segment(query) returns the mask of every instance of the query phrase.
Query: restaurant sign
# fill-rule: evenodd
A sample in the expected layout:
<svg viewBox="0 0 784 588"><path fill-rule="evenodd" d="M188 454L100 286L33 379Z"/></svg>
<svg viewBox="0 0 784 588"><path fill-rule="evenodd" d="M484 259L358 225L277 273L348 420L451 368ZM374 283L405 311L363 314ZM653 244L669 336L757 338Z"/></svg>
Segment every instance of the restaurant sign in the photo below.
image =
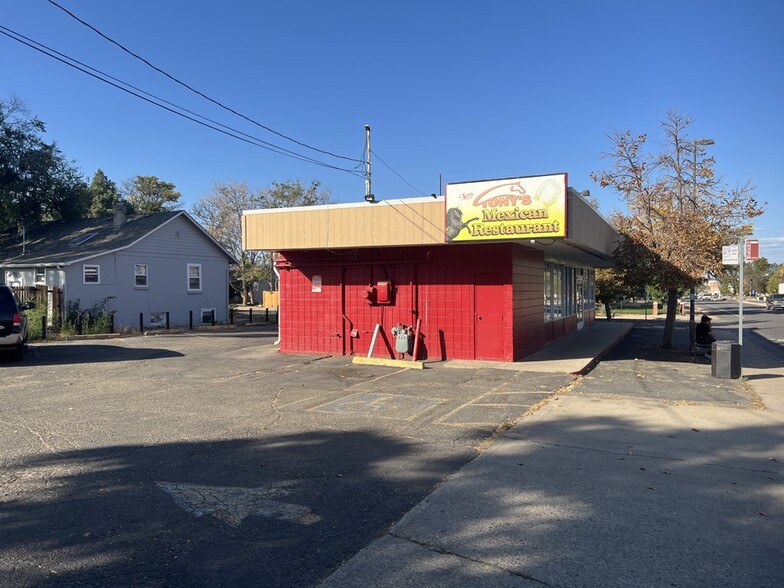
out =
<svg viewBox="0 0 784 588"><path fill-rule="evenodd" d="M561 237L566 237L566 203L567 173L508 179L450 184L446 186L445 238L447 242L490 240L510 240Z"/></svg>

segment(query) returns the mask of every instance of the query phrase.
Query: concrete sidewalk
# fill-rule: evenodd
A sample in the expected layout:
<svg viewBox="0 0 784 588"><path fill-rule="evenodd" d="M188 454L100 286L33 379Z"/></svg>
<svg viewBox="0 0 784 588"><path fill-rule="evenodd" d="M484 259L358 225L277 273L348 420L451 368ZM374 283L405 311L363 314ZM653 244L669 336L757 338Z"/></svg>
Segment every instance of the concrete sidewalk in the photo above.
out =
<svg viewBox="0 0 784 588"><path fill-rule="evenodd" d="M613 350L570 336L543 351L537 363L541 370L560 368L571 373L581 372L587 348L603 359L595 369L508 431L484 453L464 467L375 541L327 578L322 586L784 586L784 487L781 480L784 455L784 364L746 344L743 350L744 380L712 379L708 360L692 359L681 350L661 350L661 327L639 324ZM623 331L621 321L593 325L597 339L610 346Z"/></svg>
<svg viewBox="0 0 784 588"><path fill-rule="evenodd" d="M597 321L588 328L582 329L549 344L541 350L526 357L523 361L515 362L450 360L443 364L447 367L476 369L478 365L498 369L537 372L579 374L587 372L602 356L609 349L624 337L632 328L634 321L616 320L614 321Z"/></svg>

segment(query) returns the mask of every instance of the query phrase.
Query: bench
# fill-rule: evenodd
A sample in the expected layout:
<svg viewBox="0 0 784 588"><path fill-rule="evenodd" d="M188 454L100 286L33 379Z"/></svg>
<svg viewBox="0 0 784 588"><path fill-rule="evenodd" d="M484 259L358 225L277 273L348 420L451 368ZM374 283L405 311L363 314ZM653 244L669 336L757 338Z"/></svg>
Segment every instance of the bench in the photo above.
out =
<svg viewBox="0 0 784 588"><path fill-rule="evenodd" d="M701 356L706 356L710 357L710 355L712 348L712 344L705 344L695 343L695 358Z"/></svg>

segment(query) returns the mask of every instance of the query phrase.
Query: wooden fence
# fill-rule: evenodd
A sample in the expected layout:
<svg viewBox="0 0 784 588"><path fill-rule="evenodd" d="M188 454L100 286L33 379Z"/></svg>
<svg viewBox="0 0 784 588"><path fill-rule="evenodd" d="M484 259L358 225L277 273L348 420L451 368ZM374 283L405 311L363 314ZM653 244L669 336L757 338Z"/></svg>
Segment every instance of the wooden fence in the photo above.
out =
<svg viewBox="0 0 784 588"><path fill-rule="evenodd" d="M62 318L62 302L63 300L61 288L49 288L43 284L37 286L24 287L14 286L11 287L17 297L21 302L34 301L36 309L41 309L47 314L49 325L59 324Z"/></svg>

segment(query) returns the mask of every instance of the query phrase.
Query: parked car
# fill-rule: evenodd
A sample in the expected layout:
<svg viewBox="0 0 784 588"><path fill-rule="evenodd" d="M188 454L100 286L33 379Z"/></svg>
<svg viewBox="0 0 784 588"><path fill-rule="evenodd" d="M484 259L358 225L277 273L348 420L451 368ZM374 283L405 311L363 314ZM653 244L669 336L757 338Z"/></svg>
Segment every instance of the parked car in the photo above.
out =
<svg viewBox="0 0 784 588"><path fill-rule="evenodd" d="M778 310L784 310L784 294L773 294L768 296L766 300L766 308L773 311Z"/></svg>
<svg viewBox="0 0 784 588"><path fill-rule="evenodd" d="M10 351L14 359L20 361L24 358L28 342L28 333L27 318L23 312L34 307L34 302L20 303L11 288L0 284L0 352Z"/></svg>

